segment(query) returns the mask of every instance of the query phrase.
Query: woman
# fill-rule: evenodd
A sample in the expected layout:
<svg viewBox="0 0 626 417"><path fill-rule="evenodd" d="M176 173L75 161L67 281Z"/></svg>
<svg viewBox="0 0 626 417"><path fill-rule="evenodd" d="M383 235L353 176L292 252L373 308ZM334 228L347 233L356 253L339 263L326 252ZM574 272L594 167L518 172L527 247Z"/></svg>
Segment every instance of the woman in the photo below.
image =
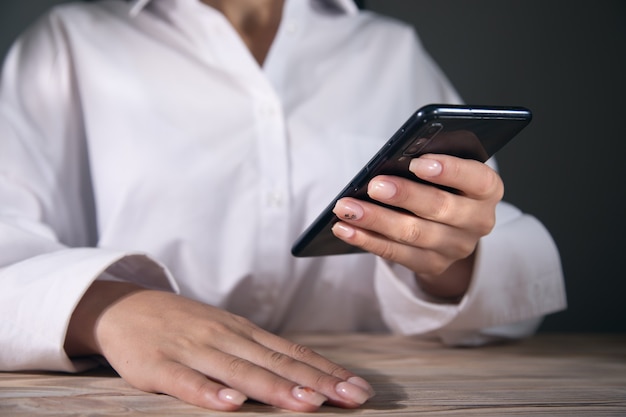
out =
<svg viewBox="0 0 626 417"><path fill-rule="evenodd" d="M127 2L111 0L57 7L19 38L6 60L0 94L0 198L1 295L0 368L78 371L95 364L89 357L101 354L127 381L140 389L172 395L200 407L234 411L248 398L296 411L313 411L325 402L346 408L358 407L374 394L370 385L352 372L270 332L307 331L393 331L439 339L448 344L477 344L532 334L543 315L565 307L560 260L550 235L537 220L500 201L503 193L502 179L487 165L440 155L428 155L413 161L410 169L419 178L460 190L457 195L398 177L377 177L368 186L370 197L407 210L411 215L355 200L339 201L336 236L370 253L294 260L289 254L290 244L357 170L416 107L433 102L458 103L459 98L407 26L357 9L350 1L162 0Z"/></svg>

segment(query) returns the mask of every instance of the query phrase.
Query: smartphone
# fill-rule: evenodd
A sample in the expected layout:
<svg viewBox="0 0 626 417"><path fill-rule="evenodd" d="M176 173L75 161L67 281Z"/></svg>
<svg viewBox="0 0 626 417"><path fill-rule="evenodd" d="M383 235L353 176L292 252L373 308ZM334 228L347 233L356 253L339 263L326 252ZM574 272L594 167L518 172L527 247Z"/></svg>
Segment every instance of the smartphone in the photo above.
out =
<svg viewBox="0 0 626 417"><path fill-rule="evenodd" d="M522 107L453 105L429 104L415 111L408 119L330 203L305 231L300 235L291 248L291 253L297 257L306 257L357 253L363 251L336 238L331 231L333 224L339 220L332 211L337 201L344 197L352 197L384 205L371 199L367 194L367 185L372 178L380 174L400 176L424 183L407 169L412 158L428 153L447 154L463 158L484 162L506 144L531 122L532 115L529 109Z"/></svg>

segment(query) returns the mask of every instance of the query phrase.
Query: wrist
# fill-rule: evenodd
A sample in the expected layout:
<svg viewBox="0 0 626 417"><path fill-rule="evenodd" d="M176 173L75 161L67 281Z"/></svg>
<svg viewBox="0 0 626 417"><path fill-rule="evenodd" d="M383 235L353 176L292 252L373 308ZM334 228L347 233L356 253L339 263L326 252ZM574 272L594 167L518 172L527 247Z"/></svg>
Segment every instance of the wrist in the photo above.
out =
<svg viewBox="0 0 626 417"><path fill-rule="evenodd" d="M474 253L468 257L460 260L454 263L442 274L435 276L419 274L415 273L416 280L418 285L423 292L431 296L446 302L457 303L463 298L469 288L471 281L474 262Z"/></svg>
<svg viewBox="0 0 626 417"><path fill-rule="evenodd" d="M87 290L72 313L65 338L64 348L68 356L84 356L101 354L99 346L96 339L96 327L101 316L105 311L118 301L132 293L144 289L132 283L109 281L95 281Z"/></svg>

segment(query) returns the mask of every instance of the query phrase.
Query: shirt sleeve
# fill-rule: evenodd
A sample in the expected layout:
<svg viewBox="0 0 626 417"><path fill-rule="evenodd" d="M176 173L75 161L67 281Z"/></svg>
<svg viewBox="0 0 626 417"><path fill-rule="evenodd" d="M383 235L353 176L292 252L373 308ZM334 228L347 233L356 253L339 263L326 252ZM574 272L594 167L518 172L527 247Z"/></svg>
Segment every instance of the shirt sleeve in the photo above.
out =
<svg viewBox="0 0 626 417"><path fill-rule="evenodd" d="M75 91L70 55L66 49L61 24L51 14L38 22L17 41L6 58L0 86L0 219L0 370L38 369L68 371L78 371L92 364L86 361L70 361L63 349L67 326L74 308L92 282L104 274L151 287L176 291L176 285L167 271L161 265L142 254L96 248L95 219L88 166L86 161L78 97Z"/></svg>
<svg viewBox="0 0 626 417"><path fill-rule="evenodd" d="M493 231L479 242L471 284L466 294L458 304L446 304L432 298L420 291L411 271L398 265L390 265L382 259L378 260L375 279L376 290L380 300L382 313L388 326L398 332L406 334L417 334L438 338L445 343L456 345L477 345L503 338L520 338L533 333L544 315L566 308L565 291L559 253L549 233L536 218L522 213L510 204L502 202L497 207L497 222Z"/></svg>
<svg viewBox="0 0 626 417"><path fill-rule="evenodd" d="M564 285L559 253L551 235L537 219L522 212L506 202L501 202L496 209L496 225L490 234L482 238L478 246L471 284L466 294L458 304L445 303L426 294L418 287L413 272L399 265L378 258L374 280L383 318L389 328L399 333L435 337L445 343L453 345L477 345L504 338L519 338L534 333L545 314L564 309L566 305ZM458 103L462 101L445 75L423 47L417 34L413 32L405 53L414 57L412 68L421 68L422 77L408 77L411 94L431 102ZM486 163L496 170L496 161L492 158Z"/></svg>

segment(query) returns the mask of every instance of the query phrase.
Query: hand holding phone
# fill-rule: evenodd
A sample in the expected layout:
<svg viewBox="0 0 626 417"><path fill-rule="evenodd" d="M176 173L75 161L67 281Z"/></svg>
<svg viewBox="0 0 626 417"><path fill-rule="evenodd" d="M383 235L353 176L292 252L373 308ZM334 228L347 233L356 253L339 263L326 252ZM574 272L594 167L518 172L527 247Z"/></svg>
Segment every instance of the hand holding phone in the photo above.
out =
<svg viewBox="0 0 626 417"><path fill-rule="evenodd" d="M331 228L339 220L333 212L336 202L342 198L349 197L380 205L395 210L401 210L394 206L385 204L373 199L368 195L367 188L372 178L381 175L388 175L425 183L409 170L409 165L413 159L425 154L444 154L456 157L484 162L510 140L531 121L530 110L519 107L457 106L451 105L429 105L417 110L331 202L312 224L303 233L293 245L292 252L295 256L315 256L363 252L360 248L351 245L334 236ZM454 193L454 187L446 187L436 184L430 184Z"/></svg>

